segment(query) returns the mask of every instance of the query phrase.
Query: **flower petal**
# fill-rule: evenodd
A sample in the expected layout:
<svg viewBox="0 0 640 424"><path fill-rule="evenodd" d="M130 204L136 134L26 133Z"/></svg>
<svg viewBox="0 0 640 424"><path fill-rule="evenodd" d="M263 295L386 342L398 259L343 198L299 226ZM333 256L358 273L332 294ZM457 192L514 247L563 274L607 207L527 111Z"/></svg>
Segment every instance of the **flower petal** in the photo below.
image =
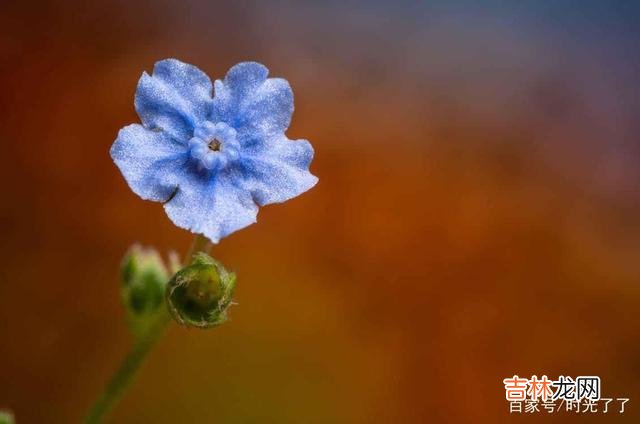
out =
<svg viewBox="0 0 640 424"><path fill-rule="evenodd" d="M319 179L309 172L309 166L314 154L311 144L306 140L292 141L283 136L270 139L265 143L256 144L245 152L247 156L243 158L243 170L245 175L244 186L252 195L257 204L261 206L273 203L283 202L299 195L313 187Z"/></svg>
<svg viewBox="0 0 640 424"><path fill-rule="evenodd" d="M144 200L165 201L173 194L178 181L179 169L184 163L185 149L166 133L149 130L138 124L132 124L121 129L110 150L110 155L120 170L131 189Z"/></svg>
<svg viewBox="0 0 640 424"><path fill-rule="evenodd" d="M213 120L226 122L240 133L253 134L257 133L267 136L283 133L289 126L294 108L293 103L293 94L289 84L286 80L278 78L271 78L267 79L268 69L259 63L251 62L243 62L231 68L223 81L219 80L215 81L215 93L213 103Z"/></svg>
<svg viewBox="0 0 640 424"><path fill-rule="evenodd" d="M148 128L152 129L159 128L163 129L179 140L188 140L191 136L195 125L205 119L209 112L212 100L211 96L212 86L209 77L196 67L179 61L175 59L166 59L155 64L153 73L150 77L145 71L139 80L135 97L135 108L143 124Z"/></svg>
<svg viewBox="0 0 640 424"><path fill-rule="evenodd" d="M178 226L206 236L214 243L234 232L256 222L258 209L249 192L233 182L237 177L227 172L223 172L212 178L205 178L196 174L186 174L173 198L163 206L170 219Z"/></svg>

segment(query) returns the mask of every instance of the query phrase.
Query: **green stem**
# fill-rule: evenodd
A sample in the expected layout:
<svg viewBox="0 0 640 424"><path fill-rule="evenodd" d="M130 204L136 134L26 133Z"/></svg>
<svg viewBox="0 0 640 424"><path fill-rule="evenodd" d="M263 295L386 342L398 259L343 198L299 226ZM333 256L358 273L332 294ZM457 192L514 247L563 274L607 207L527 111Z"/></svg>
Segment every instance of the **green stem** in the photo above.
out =
<svg viewBox="0 0 640 424"><path fill-rule="evenodd" d="M210 240L203 236L204 235L197 234L194 238L189 250L185 256L184 265L185 266L190 263L194 255L199 252L203 252L208 253L212 246Z"/></svg>
<svg viewBox="0 0 640 424"><path fill-rule="evenodd" d="M99 423L102 419L116 404L132 381L141 365L149 352L157 341L170 320L170 317L165 308L161 308L155 320L144 333L139 336L135 342L133 348L123 360L119 368L108 383L106 387L91 409L85 420L85 424Z"/></svg>
<svg viewBox="0 0 640 424"><path fill-rule="evenodd" d="M137 337L132 349L123 360L119 368L110 380L102 393L93 405L84 422L86 424L100 423L107 413L112 410L127 388L133 380L140 367L171 319L166 308L162 308L158 311L158 315L152 323L148 326L147 330ZM202 235L196 235L186 256L184 261L186 265L196 253L203 251L208 252L211 247L210 241Z"/></svg>

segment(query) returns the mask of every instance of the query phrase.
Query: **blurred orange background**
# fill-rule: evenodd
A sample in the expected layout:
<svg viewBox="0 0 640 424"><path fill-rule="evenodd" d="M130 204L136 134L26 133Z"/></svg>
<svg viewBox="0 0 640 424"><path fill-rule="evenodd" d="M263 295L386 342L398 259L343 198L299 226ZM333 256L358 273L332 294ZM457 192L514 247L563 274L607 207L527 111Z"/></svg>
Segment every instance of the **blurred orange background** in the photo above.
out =
<svg viewBox="0 0 640 424"><path fill-rule="evenodd" d="M223 240L212 253L239 275L231 322L207 332L172 325L109 420L115 423L342 423L503 422L534 418L509 415L502 379L514 375L600 375L603 397L631 397L624 415L538 414L540 422L638 420L640 337L640 116L639 7L632 2L408 2L333 2L79 1L7 2L0 6L0 134L2 165L0 308L0 407L13 410L19 423L78 423L131 343L120 302L118 267L123 253L134 242L185 252L192 235L172 225L160 205L140 200L131 192L107 153L120 127L138 121L132 104L137 79L158 60L171 56L198 66L214 78L222 78L229 67L245 59L263 62L273 75L289 79L297 98L290 138L309 138L317 153L311 169L321 180L313 190L285 204L262 208L258 223Z"/></svg>

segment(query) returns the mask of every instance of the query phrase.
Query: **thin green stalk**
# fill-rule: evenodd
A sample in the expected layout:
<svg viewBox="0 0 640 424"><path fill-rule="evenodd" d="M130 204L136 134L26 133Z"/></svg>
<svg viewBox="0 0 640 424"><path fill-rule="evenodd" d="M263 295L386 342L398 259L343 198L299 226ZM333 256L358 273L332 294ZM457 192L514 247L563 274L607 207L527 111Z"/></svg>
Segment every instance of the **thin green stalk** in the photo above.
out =
<svg viewBox="0 0 640 424"><path fill-rule="evenodd" d="M203 236L204 235L197 234L194 238L192 243L185 257L184 262L184 266L188 265L195 254L199 252L203 252L208 253L211 248L212 244L211 244L210 240Z"/></svg>
<svg viewBox="0 0 640 424"><path fill-rule="evenodd" d="M137 337L132 349L123 360L119 368L112 377L102 393L93 405L85 419L85 424L99 423L115 406L133 380L140 367L171 319L166 307L160 309L153 322L148 326L147 330ZM206 252L212 247L208 239L201 235L196 235L186 256L184 263L188 264L195 254L202 251Z"/></svg>
<svg viewBox="0 0 640 424"><path fill-rule="evenodd" d="M85 419L85 424L99 423L104 417L116 404L132 381L145 358L156 342L170 320L170 317L165 308L161 308L154 323L150 325L147 331L139 336L135 342L133 348L123 360L119 368L108 383L105 389L96 401Z"/></svg>

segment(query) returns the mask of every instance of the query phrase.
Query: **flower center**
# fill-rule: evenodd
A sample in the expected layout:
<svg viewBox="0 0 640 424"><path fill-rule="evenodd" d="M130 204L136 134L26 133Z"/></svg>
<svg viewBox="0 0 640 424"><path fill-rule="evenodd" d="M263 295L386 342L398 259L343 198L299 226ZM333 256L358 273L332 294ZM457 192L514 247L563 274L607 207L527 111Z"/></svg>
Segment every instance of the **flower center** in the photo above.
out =
<svg viewBox="0 0 640 424"><path fill-rule="evenodd" d="M210 140L208 144L208 147L210 150L215 152L220 151L221 147L221 142L218 140L214 138L215 139Z"/></svg>
<svg viewBox="0 0 640 424"><path fill-rule="evenodd" d="M240 146L236 137L236 131L231 127L224 123L220 122L215 124L207 121L195 128L193 137L189 140L189 146L190 156L200 171L208 170L213 171L219 171L235 161L239 156L239 152Z"/></svg>

